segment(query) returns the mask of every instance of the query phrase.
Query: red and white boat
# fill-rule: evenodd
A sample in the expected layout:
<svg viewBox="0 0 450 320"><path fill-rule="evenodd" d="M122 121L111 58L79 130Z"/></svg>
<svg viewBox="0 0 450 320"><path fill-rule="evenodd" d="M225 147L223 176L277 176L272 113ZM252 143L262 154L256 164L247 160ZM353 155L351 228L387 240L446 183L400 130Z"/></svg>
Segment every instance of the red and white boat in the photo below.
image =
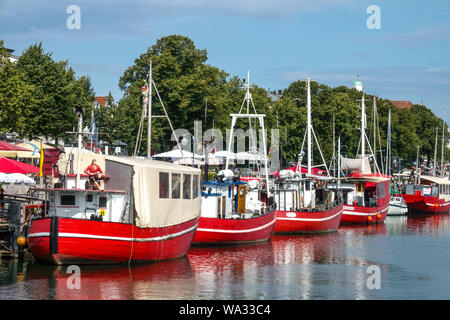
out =
<svg viewBox="0 0 450 320"><path fill-rule="evenodd" d="M230 157L226 156L226 168L219 173L219 179L215 181L204 181L202 189L202 208L198 227L192 244L237 244L258 242L269 240L275 223L275 215L273 199L268 188L267 150L265 136L263 134L263 155L258 154L256 158L264 161L265 179L265 188L261 179L249 180L248 182L242 181L229 169L229 163ZM248 80L246 94L244 102L247 101L247 114L241 114L242 107L238 114L231 114L232 120L230 137L233 137L233 133L236 120L240 118L257 119L262 130L264 133L264 115L249 112L249 105L251 98ZM227 154L231 154L232 138L230 138Z"/></svg>
<svg viewBox="0 0 450 320"><path fill-rule="evenodd" d="M200 185L200 170L193 168L147 159L112 157L105 156L105 171L110 177L105 183L106 190L96 190L86 189L86 184L81 183L80 153L81 145L82 111L78 109L78 137L77 172L75 184L67 182L72 188L54 188L38 189L34 191L45 195L44 209L35 214L31 218L27 232L28 247L34 258L40 261L53 264L92 264L160 261L184 256L190 246L196 230L201 208ZM150 152L148 147L148 156L150 159ZM103 156L93 155L97 158ZM150 78L150 84L154 83Z"/></svg>
<svg viewBox="0 0 450 320"><path fill-rule="evenodd" d="M380 223L384 222L388 212L390 199L389 178L379 174L353 174L346 177L346 181L341 183L341 188L343 192L344 201L343 214L341 224L363 224Z"/></svg>
<svg viewBox="0 0 450 320"><path fill-rule="evenodd" d="M420 176L420 184L410 184L406 186L406 193L401 195L404 199L408 207L408 214L446 214L450 213L450 180L442 178L430 176Z"/></svg>
<svg viewBox="0 0 450 320"><path fill-rule="evenodd" d="M337 231L339 227L343 210L343 204L339 190L326 188L329 181L334 179L329 176L323 176L317 175L319 170L312 167L312 144L313 130L311 118L311 104L310 79L307 79L307 123L305 135L307 142L307 169L304 175L302 172L301 162L303 153L303 145L301 150L297 167L293 170L282 170L278 172L278 178L275 182L275 201L277 205L276 216L276 220L274 232L279 233L321 233ZM320 147L316 140L325 168L325 172L328 172Z"/></svg>
<svg viewBox="0 0 450 320"><path fill-rule="evenodd" d="M380 223L384 222L388 212L390 199L389 176L379 173L379 169L376 160L369 143L370 155L366 156L365 142L368 141L365 131L366 118L365 111L365 97L363 92L361 102L361 139L360 137L361 154L360 159L350 159L339 157L339 165L342 170L348 170L353 172L344 178L339 180L343 194L344 202L344 208L341 224L363 224ZM374 168L374 173L371 172L369 158L372 157Z"/></svg>
<svg viewBox="0 0 450 320"><path fill-rule="evenodd" d="M32 219L27 233L28 247L33 256L40 261L54 264L115 263L164 260L183 256L189 248L197 227L201 201L199 189L200 173L198 169L167 164L160 161L110 158L106 162L106 172L110 172L110 178L106 185L112 190L58 189L37 189L46 194L48 206ZM182 176L183 184L178 183ZM178 189L184 190L182 196Z"/></svg>
<svg viewBox="0 0 450 320"><path fill-rule="evenodd" d="M266 200L260 201L261 198L267 199L266 193L257 186L251 189L252 183L248 184L237 179L228 179L224 181L204 181L202 195L202 209L197 230L192 244L238 244L259 242L269 240L275 223L275 212L272 205Z"/></svg>

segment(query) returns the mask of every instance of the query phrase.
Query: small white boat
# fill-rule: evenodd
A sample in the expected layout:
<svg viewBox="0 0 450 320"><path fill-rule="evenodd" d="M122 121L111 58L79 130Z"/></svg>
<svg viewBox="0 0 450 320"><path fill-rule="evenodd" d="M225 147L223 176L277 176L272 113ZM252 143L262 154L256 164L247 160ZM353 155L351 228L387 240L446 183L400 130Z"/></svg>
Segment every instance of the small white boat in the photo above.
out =
<svg viewBox="0 0 450 320"><path fill-rule="evenodd" d="M403 197L399 196L392 196L389 203L389 209L387 215L390 216L404 215L408 212L408 208L406 202Z"/></svg>

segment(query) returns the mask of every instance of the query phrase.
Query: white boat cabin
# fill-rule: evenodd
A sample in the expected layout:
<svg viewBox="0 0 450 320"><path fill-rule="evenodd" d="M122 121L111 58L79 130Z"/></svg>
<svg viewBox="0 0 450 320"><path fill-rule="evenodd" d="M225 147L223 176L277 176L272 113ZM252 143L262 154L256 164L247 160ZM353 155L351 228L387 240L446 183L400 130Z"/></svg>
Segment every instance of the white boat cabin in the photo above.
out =
<svg viewBox="0 0 450 320"><path fill-rule="evenodd" d="M215 180L203 182L201 195L202 197L202 202L201 217L229 219L245 218L249 218L255 215L261 215L267 212L267 208L265 200L265 193L260 190L259 181L253 180L248 183L240 181L228 180L219 181Z"/></svg>
<svg viewBox="0 0 450 320"><path fill-rule="evenodd" d="M126 222L127 216L126 211L128 203L128 197L125 192L119 191L104 191L90 190L68 189L41 189L47 193L48 205L48 215L53 216L55 215L60 217L93 220L112 222Z"/></svg>
<svg viewBox="0 0 450 320"><path fill-rule="evenodd" d="M389 179L383 178L374 178L372 179L350 179L349 181L341 183L341 188L343 195L344 204L349 205L365 207L375 207L379 205L378 201L389 197ZM329 187L336 188L335 184Z"/></svg>
<svg viewBox="0 0 450 320"><path fill-rule="evenodd" d="M429 176L420 176L420 183L416 185L412 184L406 185L406 194L413 195L423 196L438 197L446 201L450 201L450 180L442 178Z"/></svg>
<svg viewBox="0 0 450 320"><path fill-rule="evenodd" d="M310 178L302 178L291 170L281 170L279 174L279 179L275 186L275 201L277 205L277 210L286 211L301 211L305 210L309 211L328 208L332 206L334 201L337 200L336 193L327 189L327 182L322 180L315 181ZM286 173L283 171L290 171L293 173Z"/></svg>

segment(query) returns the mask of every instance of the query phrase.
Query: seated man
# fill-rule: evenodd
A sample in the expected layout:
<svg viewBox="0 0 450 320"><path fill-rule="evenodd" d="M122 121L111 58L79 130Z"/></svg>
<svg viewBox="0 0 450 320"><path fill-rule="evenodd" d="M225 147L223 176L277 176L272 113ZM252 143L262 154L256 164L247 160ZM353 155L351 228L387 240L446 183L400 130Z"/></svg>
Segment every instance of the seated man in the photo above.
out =
<svg viewBox="0 0 450 320"><path fill-rule="evenodd" d="M100 167L96 164L96 160L94 159L93 158L91 165L88 166L84 172L85 174L89 175L89 179L91 184L95 186L97 190L103 190L103 184L104 178L103 173ZM100 182L100 186L99 184L98 182Z"/></svg>

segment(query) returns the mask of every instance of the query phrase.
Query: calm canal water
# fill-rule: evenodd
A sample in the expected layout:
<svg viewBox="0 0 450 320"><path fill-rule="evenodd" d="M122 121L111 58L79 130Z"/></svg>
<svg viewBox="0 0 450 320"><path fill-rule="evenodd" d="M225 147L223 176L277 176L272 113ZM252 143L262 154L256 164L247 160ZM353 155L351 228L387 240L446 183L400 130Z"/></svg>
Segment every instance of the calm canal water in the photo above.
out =
<svg viewBox="0 0 450 320"><path fill-rule="evenodd" d="M33 263L17 263L3 260L0 265L0 300L17 299L235 299L450 299L450 215L437 215L424 217L388 217L384 225L343 227L336 233L313 236L273 236L270 242L234 247L192 247L185 258L147 265L131 266L81 266L81 289L68 289L67 283L70 276L67 272L67 266L59 267ZM367 283L372 274L367 272L371 265L379 266L380 289L369 289Z"/></svg>

